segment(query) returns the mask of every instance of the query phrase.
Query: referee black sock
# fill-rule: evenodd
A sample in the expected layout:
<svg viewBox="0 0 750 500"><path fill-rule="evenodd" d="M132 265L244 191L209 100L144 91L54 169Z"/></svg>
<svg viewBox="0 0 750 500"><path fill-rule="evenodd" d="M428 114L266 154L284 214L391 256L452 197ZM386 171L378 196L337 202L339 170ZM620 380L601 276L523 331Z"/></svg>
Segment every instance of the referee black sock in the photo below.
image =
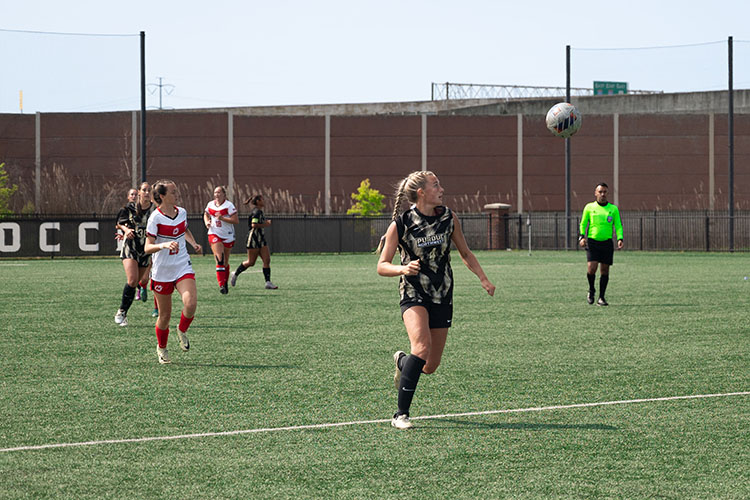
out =
<svg viewBox="0 0 750 500"><path fill-rule="evenodd" d="M599 297L604 298L609 279L609 276L607 275L602 274L600 277L600 290Z"/></svg>
<svg viewBox="0 0 750 500"><path fill-rule="evenodd" d="M266 268L264 267L262 270L266 282L270 282L271 280L271 271L270 267Z"/></svg>
<svg viewBox="0 0 750 500"><path fill-rule="evenodd" d="M398 397L398 414L409 414L409 411L416 387L426 361L412 354L404 358L402 365L402 369L399 386Z"/></svg>
<svg viewBox="0 0 750 500"><path fill-rule="evenodd" d="M246 267L245 267L243 263L240 263L234 272L235 275L238 275L245 271L248 268Z"/></svg>
<svg viewBox="0 0 750 500"><path fill-rule="evenodd" d="M126 283L122 293L122 298L121 302L120 309L127 312L132 304L135 296L135 287L132 287Z"/></svg>
<svg viewBox="0 0 750 500"><path fill-rule="evenodd" d="M594 274L588 274L587 272L587 277L589 285L589 291L594 292L595 292L595 281L596 275Z"/></svg>

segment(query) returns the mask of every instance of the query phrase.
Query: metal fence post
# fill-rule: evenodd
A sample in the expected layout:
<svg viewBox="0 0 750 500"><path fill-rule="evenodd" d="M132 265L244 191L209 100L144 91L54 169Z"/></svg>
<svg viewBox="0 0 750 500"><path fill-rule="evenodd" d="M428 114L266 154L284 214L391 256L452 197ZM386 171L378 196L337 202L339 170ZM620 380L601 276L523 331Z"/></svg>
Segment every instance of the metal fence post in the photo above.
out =
<svg viewBox="0 0 750 500"><path fill-rule="evenodd" d="M523 247L523 227L522 216L520 213L518 216L518 248L520 251Z"/></svg>
<svg viewBox="0 0 750 500"><path fill-rule="evenodd" d="M710 220L708 215L706 215L705 218L705 241L706 251L709 252L710 250Z"/></svg>

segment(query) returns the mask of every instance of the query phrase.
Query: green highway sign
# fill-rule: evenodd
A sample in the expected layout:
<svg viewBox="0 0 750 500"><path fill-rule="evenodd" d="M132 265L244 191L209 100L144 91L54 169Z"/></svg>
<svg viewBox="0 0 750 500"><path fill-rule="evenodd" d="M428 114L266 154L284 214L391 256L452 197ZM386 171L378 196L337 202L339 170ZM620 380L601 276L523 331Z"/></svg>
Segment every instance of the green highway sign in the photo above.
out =
<svg viewBox="0 0 750 500"><path fill-rule="evenodd" d="M594 95L609 95L628 94L628 82L618 82L598 81L594 81L593 84Z"/></svg>

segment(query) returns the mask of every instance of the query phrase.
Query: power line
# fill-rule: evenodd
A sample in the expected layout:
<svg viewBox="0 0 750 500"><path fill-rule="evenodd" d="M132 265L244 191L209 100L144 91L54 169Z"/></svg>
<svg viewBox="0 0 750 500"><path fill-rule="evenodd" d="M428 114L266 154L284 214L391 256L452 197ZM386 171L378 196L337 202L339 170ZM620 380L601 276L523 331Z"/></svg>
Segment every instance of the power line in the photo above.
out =
<svg viewBox="0 0 750 500"><path fill-rule="evenodd" d="M6 29L0 28L0 32L15 33L33 34L48 35L71 36L100 37L136 37L141 36L138 34L107 34L85 33L76 33L54 32L42 31L26 30L22 30Z"/></svg>
<svg viewBox="0 0 750 500"><path fill-rule="evenodd" d="M159 104L158 108L159 110L163 109L162 104L162 97L163 91L166 91L167 95L171 95L174 90L175 86L171 84L162 84L163 77L159 77L159 84L152 83L147 85L147 87L155 87L159 89ZM156 89L152 90L149 89L149 92L153 95L156 91Z"/></svg>
<svg viewBox="0 0 750 500"><path fill-rule="evenodd" d="M571 47L572 50L581 51L621 51L644 50L665 49L694 47L721 44L726 44L726 39L721 41L717 41L689 44L665 46L634 47L626 48L581 48Z"/></svg>

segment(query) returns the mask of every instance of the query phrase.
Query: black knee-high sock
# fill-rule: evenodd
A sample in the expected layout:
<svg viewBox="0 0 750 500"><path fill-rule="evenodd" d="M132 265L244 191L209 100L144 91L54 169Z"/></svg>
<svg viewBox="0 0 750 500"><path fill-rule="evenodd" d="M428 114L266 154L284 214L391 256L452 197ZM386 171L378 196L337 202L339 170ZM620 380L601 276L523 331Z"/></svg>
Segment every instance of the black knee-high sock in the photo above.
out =
<svg viewBox="0 0 750 500"><path fill-rule="evenodd" d="M412 354L403 358L401 376L399 385L398 398L398 414L409 414L409 411L416 387L426 361Z"/></svg>
<svg viewBox="0 0 750 500"><path fill-rule="evenodd" d="M240 263L236 269L234 273L234 274L238 275L245 271L248 268L242 263Z"/></svg>
<svg viewBox="0 0 750 500"><path fill-rule="evenodd" d="M132 304L135 296L135 287L131 287L126 283L122 293L122 297L120 309L121 309L127 312Z"/></svg>
<svg viewBox="0 0 750 500"><path fill-rule="evenodd" d="M587 272L587 277L589 285L589 291L594 292L595 290L595 281L596 275L594 274L588 274Z"/></svg>
<svg viewBox="0 0 750 500"><path fill-rule="evenodd" d="M608 273L607 275L602 274L600 277L600 290L599 297L604 298L609 279Z"/></svg>
<svg viewBox="0 0 750 500"><path fill-rule="evenodd" d="M263 271L263 273L266 281L268 282L271 281L271 271L270 267L266 268L264 266Z"/></svg>

